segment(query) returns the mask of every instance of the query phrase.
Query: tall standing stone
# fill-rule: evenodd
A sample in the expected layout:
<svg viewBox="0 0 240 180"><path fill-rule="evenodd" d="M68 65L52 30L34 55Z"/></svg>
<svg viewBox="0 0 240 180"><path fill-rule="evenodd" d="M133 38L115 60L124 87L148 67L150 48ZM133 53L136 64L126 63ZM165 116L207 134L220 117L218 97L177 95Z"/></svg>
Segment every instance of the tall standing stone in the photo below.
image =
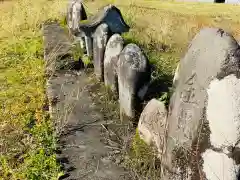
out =
<svg viewBox="0 0 240 180"><path fill-rule="evenodd" d="M70 0L68 5L67 16L67 23L70 30L73 34L77 32L79 29L79 25L81 20L86 20L87 18L86 12L82 3L82 0Z"/></svg>
<svg viewBox="0 0 240 180"><path fill-rule="evenodd" d="M93 56L94 66L94 70L96 77L102 81L103 81L104 75L104 55L106 46L109 36L109 32L108 25L104 23L99 25L93 35Z"/></svg>
<svg viewBox="0 0 240 180"><path fill-rule="evenodd" d="M117 77L117 65L119 58L119 56L123 48L124 42L122 37L118 34L115 34L111 36L107 44L105 52L104 63L104 82L107 87L111 87L109 88L114 92L116 92L118 89L117 84L118 86Z"/></svg>
<svg viewBox="0 0 240 180"><path fill-rule="evenodd" d="M176 69L175 72L173 80L173 87L175 87L178 81L179 77L179 70L180 72L179 68L179 64L178 64Z"/></svg>
<svg viewBox="0 0 240 180"><path fill-rule="evenodd" d="M80 46L83 50L85 47L85 37L84 39L85 34L81 31L79 29L79 25L81 20L85 20L87 19L87 15L85 11L84 7L82 3L82 0L70 0L68 5L67 14L67 22L70 33L75 36L75 41L80 44Z"/></svg>
<svg viewBox="0 0 240 180"><path fill-rule="evenodd" d="M221 29L213 28L204 28L194 37L184 58L180 61L177 81L175 91L171 98L168 117L169 126L168 131L167 147L165 159L169 169L173 169L178 170L172 179L186 179L190 177L193 179L206 179L210 180L237 179L237 173L239 173L239 166L240 146L239 142L240 136L240 69L240 48L234 37ZM233 176L233 171L236 172Z"/></svg>
<svg viewBox="0 0 240 180"><path fill-rule="evenodd" d="M119 92L120 108L121 118L126 115L130 118L135 118L136 111L135 113L135 111L138 104L138 99L137 95L139 90L143 87L146 82L148 82L150 78L150 73L148 60L147 59L141 50L137 45L133 44L128 44L123 50L120 54L118 64L118 78Z"/></svg>

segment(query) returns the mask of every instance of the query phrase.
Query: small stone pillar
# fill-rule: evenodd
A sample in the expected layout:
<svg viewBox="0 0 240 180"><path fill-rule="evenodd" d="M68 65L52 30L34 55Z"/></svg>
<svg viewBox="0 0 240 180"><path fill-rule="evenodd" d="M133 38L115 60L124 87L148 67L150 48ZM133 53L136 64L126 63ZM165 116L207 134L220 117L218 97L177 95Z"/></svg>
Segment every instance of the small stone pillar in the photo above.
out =
<svg viewBox="0 0 240 180"><path fill-rule="evenodd" d="M118 91L117 72L117 65L121 51L122 51L124 42L122 37L118 34L115 34L111 36L107 44L105 52L104 63L104 80L105 86L109 87L113 92L117 92Z"/></svg>
<svg viewBox="0 0 240 180"><path fill-rule="evenodd" d="M93 57L94 71L96 76L99 80L103 81L104 77L104 72L103 74L104 68L104 55L106 46L109 36L109 32L108 25L104 23L99 25L93 35Z"/></svg>
<svg viewBox="0 0 240 180"><path fill-rule="evenodd" d="M118 64L118 78L119 94L120 108L121 118L123 119L124 115L130 118L135 118L137 105L139 105L138 92L142 86L143 87L149 80L150 74L149 68L149 64L147 59L139 47L135 44L128 44L123 50L120 54Z"/></svg>

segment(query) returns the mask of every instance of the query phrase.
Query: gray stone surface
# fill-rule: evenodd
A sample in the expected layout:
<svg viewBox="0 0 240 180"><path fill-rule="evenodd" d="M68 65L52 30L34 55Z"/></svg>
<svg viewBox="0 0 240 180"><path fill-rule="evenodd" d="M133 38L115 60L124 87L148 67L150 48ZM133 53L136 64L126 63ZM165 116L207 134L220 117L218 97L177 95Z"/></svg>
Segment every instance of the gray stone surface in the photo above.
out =
<svg viewBox="0 0 240 180"><path fill-rule="evenodd" d="M86 46L87 56L91 58L93 57L93 38L90 36L86 36L84 37Z"/></svg>
<svg viewBox="0 0 240 180"><path fill-rule="evenodd" d="M70 180L74 179L79 180L130 180L132 179L129 172L118 166L113 163L109 155L114 153L114 149L119 149L118 146L110 148L104 141L103 130L101 124L105 124L107 123L103 116L99 111L100 108L93 104L92 100L89 94L88 87L89 83L87 75L83 72L75 73L77 72L65 72L63 71L58 73L55 77L50 78L47 83L47 94L50 101L55 100L55 103L51 105L51 114L52 118L56 124L56 129L60 138L59 139L59 144L61 152L58 156L58 158L62 163L64 165L65 175L63 179Z"/></svg>
<svg viewBox="0 0 240 180"><path fill-rule="evenodd" d="M108 25L104 23L100 25L99 25L96 30L94 34L93 35L93 51L94 71L97 78L103 81L104 75L104 55L107 42L109 38L109 32Z"/></svg>
<svg viewBox="0 0 240 180"><path fill-rule="evenodd" d="M137 45L133 44L128 44L123 50L120 54L118 64L118 79L119 93L120 109L121 117L127 116L131 118L135 118L136 111L137 105L139 105L138 91L149 81L150 75L149 64L147 59L141 50Z"/></svg>
<svg viewBox="0 0 240 180"><path fill-rule="evenodd" d="M105 23L108 25L109 29L112 33L118 33L120 34L124 32L128 32L130 27L126 24L119 9L113 5L112 6L111 4L101 8L98 12L98 13L93 16L92 16L86 21L80 24L80 27L79 27L81 31L85 32L85 34L90 34L94 33L96 29L100 24Z"/></svg>
<svg viewBox="0 0 240 180"><path fill-rule="evenodd" d="M73 65L74 61L71 57L72 53L71 46L72 48L71 42L69 38L62 27L61 28L59 24L54 23L50 24L45 24L43 27L43 31L44 37L43 35L44 47L44 58L46 62L46 73L49 75L53 75L57 70L64 69L70 69Z"/></svg>
<svg viewBox="0 0 240 180"><path fill-rule="evenodd" d="M67 23L70 30L73 34L74 34L79 31L79 25L81 20L86 20L87 18L87 16L84 7L82 3L82 0L70 0L68 5L67 14Z"/></svg>
<svg viewBox="0 0 240 180"><path fill-rule="evenodd" d="M87 48L84 36L85 36L85 33L79 30L79 25L81 20L85 20L87 19L87 15L85 11L84 7L82 3L82 0L69 0L67 12L67 24L70 32L78 43L80 43L80 47L83 49L85 49L85 47L88 51L88 48Z"/></svg>
<svg viewBox="0 0 240 180"><path fill-rule="evenodd" d="M175 72L173 80L173 86L174 88L177 84L179 77L179 64L178 64L176 69Z"/></svg>
<svg viewBox="0 0 240 180"><path fill-rule="evenodd" d="M117 84L118 84L117 79L117 65L119 58L120 52L122 51L124 43L123 39L119 34L115 34L111 36L107 44L105 52L104 61L104 82L106 86L110 88L113 92L117 92L118 89Z"/></svg>
<svg viewBox="0 0 240 180"><path fill-rule="evenodd" d="M78 180L129 180L133 179L131 173L113 163L112 160L116 149L120 149L119 145L113 143L110 145L105 142L104 130L102 125L107 123L111 124L106 120L100 112L101 106L94 104L89 93L89 78L84 71L57 70L47 81L47 86L46 90L49 103L49 109L51 117L55 125L59 141L58 142L59 149L58 158L62 165L64 165L64 169L65 175L59 179ZM56 35L53 37L61 37L56 30L56 26L44 26L44 33ZM45 58L49 58L49 47L47 43L46 46ZM55 47L59 42L54 38L55 42L52 42L51 47Z"/></svg>
<svg viewBox="0 0 240 180"><path fill-rule="evenodd" d="M85 37L85 41L87 54L88 56L92 57L93 53L93 41L92 37L93 37L96 30L101 24L105 23L108 27L108 31L112 34L117 33L121 34L121 33L129 31L129 27L125 22L119 9L112 5L107 5L99 10L98 13L93 16L89 17L88 21L83 21L79 24L77 24L79 28L78 27L76 31L74 31L75 36L83 37L84 36Z"/></svg>
<svg viewBox="0 0 240 180"><path fill-rule="evenodd" d="M186 54L180 62L178 73L178 81L173 96L171 97L168 118L169 124L166 155L166 163L171 170L176 170L178 175L181 175L184 180L190 177L197 180L201 177L206 177L210 180L221 179L236 179L238 175L232 175L233 166L238 173L239 163L239 152L239 148L240 106L239 102L240 84L239 75L240 53L240 47L234 38L228 33L220 29L212 28L204 28L193 39ZM221 167L223 167L225 175L223 177ZM225 156L222 156L221 152L228 156L230 160ZM199 164L200 159L203 163Z"/></svg>
<svg viewBox="0 0 240 180"><path fill-rule="evenodd" d="M148 102L148 103L141 114L138 125L138 129L140 136L147 144L156 148L159 153L159 158L163 154L166 148L166 139L167 125L168 127L167 120L167 110L163 102L160 101L156 99L152 99L152 100Z"/></svg>

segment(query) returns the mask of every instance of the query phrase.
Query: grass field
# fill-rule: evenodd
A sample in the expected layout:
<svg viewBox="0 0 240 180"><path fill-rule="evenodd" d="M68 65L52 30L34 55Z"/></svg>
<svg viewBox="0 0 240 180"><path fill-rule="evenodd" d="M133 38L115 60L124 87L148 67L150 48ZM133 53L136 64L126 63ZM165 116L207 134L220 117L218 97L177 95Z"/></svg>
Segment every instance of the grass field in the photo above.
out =
<svg viewBox="0 0 240 180"><path fill-rule="evenodd" d="M126 20L131 27L131 29L129 33L125 35L128 40L132 41L144 46L144 50L147 54L150 60L155 62L158 66L159 71L164 74L172 74L176 66L176 64L184 54L190 41L197 32L202 28L207 26L210 27L219 27L232 33L236 39L240 39L240 20L239 18L240 6L225 4L199 3L189 3L171 2L155 0L96 0L86 2L87 11L94 12L99 8L110 3L114 4L120 9Z"/></svg>
<svg viewBox="0 0 240 180"><path fill-rule="evenodd" d="M57 179L61 173L57 163L55 154L56 142L52 123L44 110L45 106L45 85L44 68L41 25L43 21L49 18L59 18L62 11L66 11L66 5L65 1L59 0L36 0L34 1L26 0L0 2L0 116L0 179L8 180L11 179L31 179L42 180ZM239 18L240 6L227 5L221 4L173 3L169 2L134 0L136 1L121 0L111 1L103 0L85 1L86 8L89 12L94 13L99 8L109 3L113 3L119 7L126 20L131 27L131 31L123 36L128 42L135 42L141 46L151 61L157 65L160 76L165 75L172 75L177 62L184 53L190 40L204 26L220 27L233 33L236 38L240 39L240 20Z"/></svg>
<svg viewBox="0 0 240 180"><path fill-rule="evenodd" d="M61 11L66 9L66 3L61 0L55 0L51 1L43 0L32 1L28 0L21 0L17 1L8 1L0 3L0 108L0 179L8 180L21 179L56 179L60 174L60 169L56 162L55 151L56 140L54 136L52 124L48 117L48 114L44 111L45 101L45 88L44 67L43 54L41 25L43 21L49 18L58 18Z"/></svg>

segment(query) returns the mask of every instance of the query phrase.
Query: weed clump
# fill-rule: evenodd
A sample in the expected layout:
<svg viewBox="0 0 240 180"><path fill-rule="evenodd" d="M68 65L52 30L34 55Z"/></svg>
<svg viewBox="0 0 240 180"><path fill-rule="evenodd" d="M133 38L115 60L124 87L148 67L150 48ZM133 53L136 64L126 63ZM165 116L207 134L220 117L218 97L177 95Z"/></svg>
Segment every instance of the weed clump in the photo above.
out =
<svg viewBox="0 0 240 180"><path fill-rule="evenodd" d="M130 169L134 172L137 177L142 177L154 179L157 179L161 177L161 165L160 161L157 157L156 154L156 150L152 147L148 146L140 137L138 129L137 129L135 134L132 140L132 143L129 151L126 156L124 163L123 163L126 168Z"/></svg>

